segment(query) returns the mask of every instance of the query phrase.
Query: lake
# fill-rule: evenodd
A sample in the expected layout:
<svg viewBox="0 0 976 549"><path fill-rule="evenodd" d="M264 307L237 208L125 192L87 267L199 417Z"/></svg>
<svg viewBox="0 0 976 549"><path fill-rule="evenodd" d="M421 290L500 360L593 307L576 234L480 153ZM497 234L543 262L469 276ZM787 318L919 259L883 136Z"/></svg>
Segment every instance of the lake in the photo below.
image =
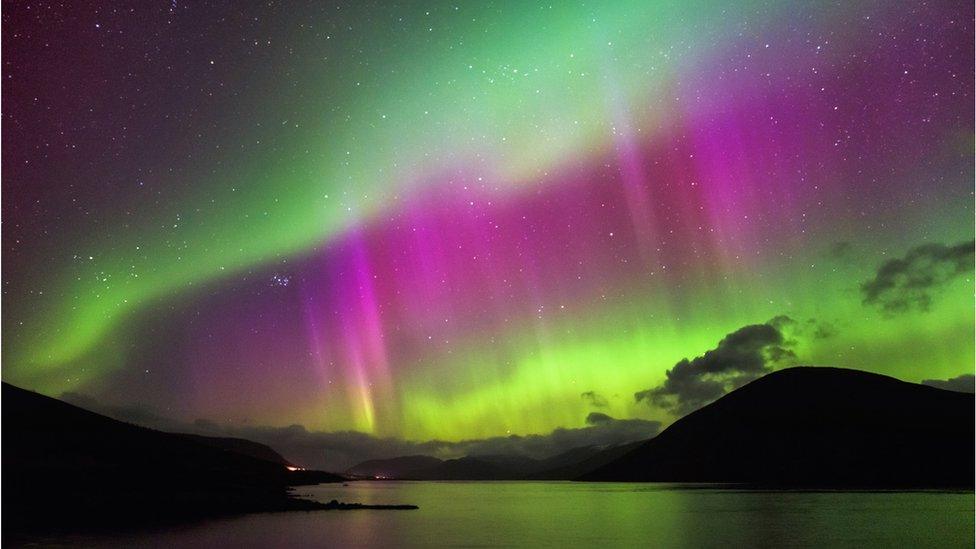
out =
<svg viewBox="0 0 976 549"><path fill-rule="evenodd" d="M376 481L299 487L295 492L322 501L337 499L345 502L418 504L419 511L329 511L259 514L210 521L140 534L71 538L87 546L170 547L406 547L430 546L481 547L527 546L532 547L618 546L647 547L857 547L880 546L974 547L974 494L968 493L924 492L854 492L748 491L725 488L667 484L544 482L412 482Z"/></svg>

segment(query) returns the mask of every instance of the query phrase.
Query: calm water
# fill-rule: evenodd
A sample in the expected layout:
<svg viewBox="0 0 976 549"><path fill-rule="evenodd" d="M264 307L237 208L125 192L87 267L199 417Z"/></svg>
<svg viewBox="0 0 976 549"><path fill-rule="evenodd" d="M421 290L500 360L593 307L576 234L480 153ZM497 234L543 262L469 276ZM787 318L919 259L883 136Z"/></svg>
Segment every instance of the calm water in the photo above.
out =
<svg viewBox="0 0 976 549"><path fill-rule="evenodd" d="M386 547L447 546L468 547L525 546L577 547L639 546L644 547L866 547L974 547L974 495L965 493L910 492L756 492L660 485L553 482L360 482L347 485L324 485L298 488L298 493L317 499L369 503L412 503L422 507L415 511L336 511L262 514L213 521L144 534L69 540L92 546L163 547Z"/></svg>

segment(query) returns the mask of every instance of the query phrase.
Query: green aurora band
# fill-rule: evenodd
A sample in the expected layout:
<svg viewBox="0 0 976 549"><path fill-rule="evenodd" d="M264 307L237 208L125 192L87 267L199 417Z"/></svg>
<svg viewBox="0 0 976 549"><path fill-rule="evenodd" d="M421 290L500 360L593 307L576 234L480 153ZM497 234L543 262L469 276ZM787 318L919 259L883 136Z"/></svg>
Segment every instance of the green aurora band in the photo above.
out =
<svg viewBox="0 0 976 549"><path fill-rule="evenodd" d="M973 269L945 276L926 293L932 303L893 311L865 301L862 289L883 263L925 243L957 244L973 238L972 133L971 37L955 39L959 50L932 63L928 52L897 48L898 70L870 60L892 42L909 45L921 31L903 23L912 16L871 2L818 7L777 2L627 2L588 5L461 2L436 9L345 8L312 16L276 14L273 39L255 39L256 58L244 60L238 44L216 45L209 60L228 89L180 149L164 149L151 177L165 195L136 194L97 203L98 226L66 225L28 261L14 260L5 282L4 379L54 395L73 390L104 396L120 389L180 417L358 431L410 439L461 439L580 426L593 405L579 396L591 390L606 396L610 416L671 420L670 412L634 400L634 392L661 384L676 361L701 355L738 328L786 315L795 321L782 330L794 355L769 367L800 363L852 366L911 380L952 377L973 368ZM165 396L134 380L150 355L173 357ZM275 317L277 330L244 339L250 321ZM213 340L240 349L221 363L219 343L199 344L207 330L224 330ZM959 16L946 41L971 34L972 17ZM177 338L166 339L183 314L198 316ZM426 240L397 247L418 226L428 231ZM881 23L904 30L891 37L870 31ZM944 21L950 9L935 6L924 19ZM18 236L18 228L6 226L5 251ZM135 146L118 163L139 163ZM569 226L564 235L545 228Z"/></svg>

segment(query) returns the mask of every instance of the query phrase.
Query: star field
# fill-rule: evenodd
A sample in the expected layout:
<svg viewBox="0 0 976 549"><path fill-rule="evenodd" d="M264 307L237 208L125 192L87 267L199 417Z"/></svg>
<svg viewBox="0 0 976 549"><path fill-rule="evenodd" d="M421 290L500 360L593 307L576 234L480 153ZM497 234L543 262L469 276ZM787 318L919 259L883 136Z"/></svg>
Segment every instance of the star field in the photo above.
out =
<svg viewBox="0 0 976 549"><path fill-rule="evenodd" d="M633 396L661 383L679 360L701 355L739 328L778 319L787 350L770 367L802 363L862 368L912 380L949 378L970 370L974 359L971 252L973 232L973 7L947 1L900 5L886 2L618 2L192 3L171 1L71 5L45 2L3 3L3 379L50 394L78 391L117 404L140 403L180 419L361 431L410 439L483 437L581 426L596 400L611 417L672 420L673 410Z"/></svg>

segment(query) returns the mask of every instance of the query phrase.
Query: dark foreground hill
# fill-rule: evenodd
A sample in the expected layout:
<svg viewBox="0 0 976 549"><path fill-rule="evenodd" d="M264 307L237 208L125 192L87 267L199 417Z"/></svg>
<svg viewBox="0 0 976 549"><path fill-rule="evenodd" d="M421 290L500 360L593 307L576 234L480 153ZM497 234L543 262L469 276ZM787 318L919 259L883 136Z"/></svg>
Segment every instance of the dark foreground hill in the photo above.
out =
<svg viewBox="0 0 976 549"><path fill-rule="evenodd" d="M860 371L821 367L797 367L771 373L682 418L657 436L612 462L581 476L579 480L691 482L735 482L782 486L899 488L904 487L973 487L974 481L974 396L900 381L890 377Z"/></svg>
<svg viewBox="0 0 976 549"><path fill-rule="evenodd" d="M20 529L127 524L241 512L323 508L321 504L292 498L289 494L289 485L316 482L340 481L344 478L324 472L288 471L284 458L266 446L246 440L201 437L162 432L131 425L4 383L2 387L2 466L3 526L15 531Z"/></svg>

